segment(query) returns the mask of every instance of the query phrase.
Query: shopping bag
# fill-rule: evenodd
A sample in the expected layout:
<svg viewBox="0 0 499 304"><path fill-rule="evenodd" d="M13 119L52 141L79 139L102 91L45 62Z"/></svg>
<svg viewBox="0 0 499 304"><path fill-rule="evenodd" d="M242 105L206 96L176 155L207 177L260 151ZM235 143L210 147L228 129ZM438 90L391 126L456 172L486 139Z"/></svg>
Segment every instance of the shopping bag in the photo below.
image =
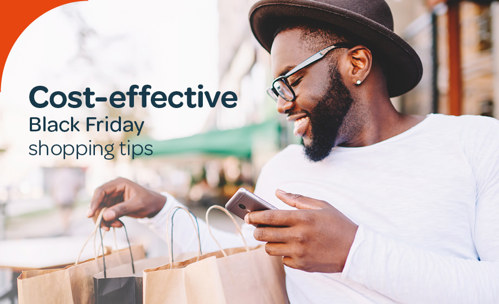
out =
<svg viewBox="0 0 499 304"><path fill-rule="evenodd" d="M126 227L122 221L118 220L121 223L124 230L130 253L130 264L128 265L130 269L130 276L114 277L108 277L107 273L106 260L104 252L102 252L103 271L93 276L95 304L111 304L115 303L130 304L140 303L140 299L142 295L141 290L141 286L137 281L135 275L135 265ZM102 231L101 227L99 225L99 231L102 251L104 250Z"/></svg>
<svg viewBox="0 0 499 304"><path fill-rule="evenodd" d="M142 295L142 275L144 269L155 267L169 263L169 257L161 257L150 259L146 259L135 261L131 255L132 264L127 265L123 265L113 268L107 269L104 257L104 271L94 275L95 304L112 304L116 303L125 304L138 304L143 302ZM173 231L173 219L176 213L179 209L183 209L188 212L191 212L181 207L177 207L170 213L171 221L170 230ZM126 236L128 242L128 235L125 225L122 223ZM198 247L201 246L198 239ZM199 228L196 221L197 231ZM192 256L192 253L187 256Z"/></svg>
<svg viewBox="0 0 499 304"><path fill-rule="evenodd" d="M207 212L207 225L211 235L208 214L215 208L222 210L232 219L245 244L243 248L222 249L216 252L206 254L184 261L172 262L165 266L144 270L144 280L143 284L145 304L175 303L180 304L196 304L200 303L207 304L257 303L265 304L288 303L282 258L267 255L263 246L248 248L238 225L228 211L218 206L212 206ZM219 246L218 241L214 239Z"/></svg>
<svg viewBox="0 0 499 304"><path fill-rule="evenodd" d="M150 259L134 260L132 252L130 250L130 257L131 263L118 266L113 268L109 268L106 263L107 258L103 255L103 264L104 270L94 275L94 286L95 304L113 304L117 303L124 304L138 304L142 303L142 274L144 269L154 267L168 263L166 257L162 257ZM130 244L127 231L126 226L122 223L127 241L130 249Z"/></svg>
<svg viewBox="0 0 499 304"><path fill-rule="evenodd" d="M79 263L80 256L74 264L61 269L50 269L23 271L17 280L18 288L18 300L20 304L83 304L94 303L93 275L103 270L102 260L102 256ZM122 264L130 264L130 250L135 258L142 259L146 256L142 245L135 245L130 248L115 251L106 254L106 262L109 267L115 267ZM83 246L84 248L87 244L89 239L95 235L100 222L99 220L94 228L94 230ZM102 218L102 211L99 217Z"/></svg>
<svg viewBox="0 0 499 304"><path fill-rule="evenodd" d="M96 304L103 303L143 303L142 294L143 279L142 276L144 270L150 268L157 267L168 263L168 257L157 257L155 258L148 258L140 260L134 262L135 273L131 270L131 266L126 264L107 269L107 277L111 281L102 281L104 274L102 271L94 276L94 288L96 296L100 295L108 297L110 300L102 298L95 301ZM96 279L100 279L101 287L95 287ZM116 292L120 294L115 297L111 297L111 294Z"/></svg>

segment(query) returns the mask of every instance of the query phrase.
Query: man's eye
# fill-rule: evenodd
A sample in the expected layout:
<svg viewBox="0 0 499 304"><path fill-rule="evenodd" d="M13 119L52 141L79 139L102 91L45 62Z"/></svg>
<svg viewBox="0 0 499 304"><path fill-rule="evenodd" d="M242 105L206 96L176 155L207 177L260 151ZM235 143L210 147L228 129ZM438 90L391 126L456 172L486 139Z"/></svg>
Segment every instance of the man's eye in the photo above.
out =
<svg viewBox="0 0 499 304"><path fill-rule="evenodd" d="M290 85L293 87L299 84L303 77L299 77L299 78L292 82Z"/></svg>

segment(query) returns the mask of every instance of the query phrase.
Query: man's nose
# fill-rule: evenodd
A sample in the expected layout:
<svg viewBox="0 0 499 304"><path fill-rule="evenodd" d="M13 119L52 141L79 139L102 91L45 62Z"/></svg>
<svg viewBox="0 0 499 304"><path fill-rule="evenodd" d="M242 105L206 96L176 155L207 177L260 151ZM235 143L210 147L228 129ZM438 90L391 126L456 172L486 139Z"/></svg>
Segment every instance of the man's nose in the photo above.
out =
<svg viewBox="0 0 499 304"><path fill-rule="evenodd" d="M294 103L290 101L286 101L286 100L279 96L277 102L277 110L280 114L284 114L292 108L293 108Z"/></svg>

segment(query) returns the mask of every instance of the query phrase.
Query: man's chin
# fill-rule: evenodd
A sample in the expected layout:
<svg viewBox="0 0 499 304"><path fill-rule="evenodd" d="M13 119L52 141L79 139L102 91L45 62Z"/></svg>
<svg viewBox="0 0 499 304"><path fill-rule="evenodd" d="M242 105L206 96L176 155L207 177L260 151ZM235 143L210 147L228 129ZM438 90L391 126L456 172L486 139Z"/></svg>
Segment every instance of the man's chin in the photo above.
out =
<svg viewBox="0 0 499 304"><path fill-rule="evenodd" d="M309 144L308 144L304 141L303 140L305 154L308 159L314 162L317 162L322 160L327 157L328 157L331 152L334 145L321 145L313 142L313 141Z"/></svg>

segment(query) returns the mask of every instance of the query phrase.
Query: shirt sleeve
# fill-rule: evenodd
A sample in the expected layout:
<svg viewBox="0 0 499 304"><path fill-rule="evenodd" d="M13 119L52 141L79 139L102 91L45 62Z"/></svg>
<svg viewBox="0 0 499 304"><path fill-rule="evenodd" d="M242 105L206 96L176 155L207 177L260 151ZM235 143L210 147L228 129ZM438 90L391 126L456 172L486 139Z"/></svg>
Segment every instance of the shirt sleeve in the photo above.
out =
<svg viewBox="0 0 499 304"><path fill-rule="evenodd" d="M186 208L185 206L168 193L162 193L166 198L166 203L160 212L153 217L148 219L140 219L139 221L146 225L166 242L167 240L167 234L173 230L172 244L174 257L186 253L198 251L197 227L193 227L192 222L187 214L183 210L179 210L175 215L172 230L168 227L168 216L173 208L180 206ZM240 247L245 246L239 234L223 231L212 227L213 235L223 248ZM206 222L199 218L196 219L199 226L199 231L202 253L206 253L220 250L209 233ZM241 228L242 233L249 247L250 246L255 246L261 243L254 239L253 234L254 226L243 224Z"/></svg>
<svg viewBox="0 0 499 304"><path fill-rule="evenodd" d="M397 301L408 303L499 303L499 124L497 120L483 119L467 126L466 143L464 151L472 169L476 183L475 224L472 228L474 241L478 259L466 259L439 254L425 249L417 248L408 244L393 240L386 236L374 232L360 225L353 243L343 272L342 277L356 281Z"/></svg>
<svg viewBox="0 0 499 304"><path fill-rule="evenodd" d="M499 299L499 261L490 261L468 260L450 256L445 256L410 246L390 239L359 226L358 231L341 277L358 282L395 300L405 303L496 303Z"/></svg>

